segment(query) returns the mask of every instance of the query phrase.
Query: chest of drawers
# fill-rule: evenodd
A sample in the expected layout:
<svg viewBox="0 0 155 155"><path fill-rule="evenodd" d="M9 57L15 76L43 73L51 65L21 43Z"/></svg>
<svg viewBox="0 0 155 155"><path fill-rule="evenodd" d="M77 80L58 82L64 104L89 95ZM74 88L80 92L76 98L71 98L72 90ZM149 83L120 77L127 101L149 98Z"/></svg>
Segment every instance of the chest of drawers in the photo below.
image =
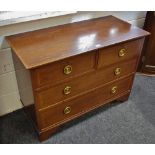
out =
<svg viewBox="0 0 155 155"><path fill-rule="evenodd" d="M63 124L101 106L114 100L124 101L128 99L131 89L134 76L137 66L145 36L149 35L149 33L112 16L108 16L101 18L63 25L31 32L9 36L6 38L12 49L13 56L21 102L22 102L27 113L33 121L39 134L40 140L45 140L51 135Z"/></svg>

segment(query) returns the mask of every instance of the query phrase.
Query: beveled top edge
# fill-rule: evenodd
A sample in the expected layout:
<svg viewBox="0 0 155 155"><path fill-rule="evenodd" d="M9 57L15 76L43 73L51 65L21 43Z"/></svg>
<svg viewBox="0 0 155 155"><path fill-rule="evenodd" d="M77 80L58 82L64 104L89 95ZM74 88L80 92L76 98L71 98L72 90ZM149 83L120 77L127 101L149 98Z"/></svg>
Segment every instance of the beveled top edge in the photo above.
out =
<svg viewBox="0 0 155 155"><path fill-rule="evenodd" d="M29 32L17 34L18 35L7 36L6 38L10 45L13 50L19 58L24 65L26 69L31 69L47 64L67 58L74 56L91 51L96 50L117 44L128 41L144 37L151 34L147 32L122 20L110 15L110 16L96 18L88 20L61 25L48 28L44 29L37 30ZM110 21L117 29L117 27L119 28L124 26L126 28L126 32L121 35L120 34L113 39L105 40L104 36L107 36L102 34L106 33L104 31L100 31L96 25L95 29L95 33L96 32L98 36L96 37L100 38L94 42L92 46L81 50L81 49L76 48L77 44L75 44L76 42L71 40L77 40L81 38L83 36L82 29L85 29L84 34L87 29L88 26L88 31L90 28L90 31L85 35L90 36L94 27L93 24L98 24L100 29ZM42 43L44 48L46 44L47 45L44 41L45 41L45 34L42 32L49 32L55 37L54 40L50 38L53 42L55 41L54 45L52 46L51 45L51 50L47 49L48 51L47 53L43 53L38 47L42 47L41 46ZM58 47L55 43L59 42L59 40L61 40L65 42L64 49L65 50L59 48L56 48L61 51L56 53L53 46L54 46ZM63 32L59 33L59 31L68 30L67 27L72 28L76 27L79 29L76 29L78 36L76 36L73 31L73 34L69 32L67 37L67 33ZM32 54L34 54L34 52L30 49L34 49L40 53L40 55L36 55L36 59L32 57L32 61L29 61L28 55L31 59ZM41 35L41 39L40 44L36 44L37 36ZM69 49L67 46L70 42L76 45ZM46 55L46 54L50 56L45 58L47 59L43 59L40 57ZM31 35L35 42L33 43L33 40L28 39ZM54 33L56 33L59 39L55 39L56 38ZM100 47L96 47L96 45L100 43L101 41ZM65 35L68 40L68 42L64 39ZM111 30L109 27L109 29L105 26L106 31L107 30ZM26 43L29 42L33 44L30 45ZM103 22L105 19L105 24L100 22ZM73 37L73 39L69 39L69 37ZM46 40L47 42L50 40ZM20 45L24 45L23 47ZM52 52L54 53L52 56ZM24 52L27 51L28 53ZM49 35L46 36L49 37ZM87 25L90 24L92 25ZM25 40L25 45L24 43Z"/></svg>

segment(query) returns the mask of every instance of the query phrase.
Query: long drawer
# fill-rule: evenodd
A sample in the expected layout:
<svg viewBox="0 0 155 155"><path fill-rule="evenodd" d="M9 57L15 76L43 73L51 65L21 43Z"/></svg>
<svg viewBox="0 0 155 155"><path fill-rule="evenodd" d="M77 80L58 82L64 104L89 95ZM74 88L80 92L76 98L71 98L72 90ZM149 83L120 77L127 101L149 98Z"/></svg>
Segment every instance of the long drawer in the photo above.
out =
<svg viewBox="0 0 155 155"><path fill-rule="evenodd" d="M117 96L130 90L131 84L133 78L132 76L128 77L128 78L114 82L103 87L97 89L91 92L81 96L77 98L70 101L64 102L62 102L62 103L43 110L39 112L40 124L41 129L61 123L85 111L88 111L94 107L100 104L104 104L104 102L110 98L112 99L113 98Z"/></svg>
<svg viewBox="0 0 155 155"><path fill-rule="evenodd" d="M126 61L132 58L134 59L135 58L138 56L141 50L141 40L143 39L138 39L138 40L126 42L127 43L123 43L116 45L111 46L107 48L100 49L99 52L98 68L104 67L112 64L117 63L124 61Z"/></svg>
<svg viewBox="0 0 155 155"><path fill-rule="evenodd" d="M67 82L60 84L57 85L48 89L46 89L36 92L37 100L38 100L37 105L38 108L41 109L46 107L57 103L62 101L73 97L80 94L85 93L85 91L88 91L95 88L96 87L103 85L108 82L119 79L120 78L126 76L135 72L135 69L137 60L135 59L129 61L117 64L107 68L96 70L98 71L93 72L77 78L75 78Z"/></svg>

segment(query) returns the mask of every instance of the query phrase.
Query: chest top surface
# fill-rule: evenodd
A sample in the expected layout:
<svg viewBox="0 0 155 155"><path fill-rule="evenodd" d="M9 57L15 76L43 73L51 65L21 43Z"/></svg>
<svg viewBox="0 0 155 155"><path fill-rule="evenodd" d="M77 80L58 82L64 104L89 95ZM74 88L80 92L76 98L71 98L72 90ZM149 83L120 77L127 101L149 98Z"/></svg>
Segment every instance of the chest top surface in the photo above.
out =
<svg viewBox="0 0 155 155"><path fill-rule="evenodd" d="M68 24L58 26L29 32L19 34L6 37L7 40L13 50L27 69L30 69L60 60L90 51L97 49L103 48L108 46L134 39L143 37L149 35L149 33L141 29L119 19L115 17L111 16L106 16L108 17L104 17L85 21Z"/></svg>

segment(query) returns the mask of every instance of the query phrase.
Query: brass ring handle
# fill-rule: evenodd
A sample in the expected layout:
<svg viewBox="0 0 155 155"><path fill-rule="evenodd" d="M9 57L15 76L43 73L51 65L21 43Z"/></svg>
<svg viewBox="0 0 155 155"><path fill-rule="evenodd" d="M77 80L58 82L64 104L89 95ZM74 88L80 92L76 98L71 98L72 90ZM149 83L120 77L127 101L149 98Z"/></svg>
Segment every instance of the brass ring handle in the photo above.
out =
<svg viewBox="0 0 155 155"><path fill-rule="evenodd" d="M121 72L121 68L116 68L114 72L115 75L119 75Z"/></svg>
<svg viewBox="0 0 155 155"><path fill-rule="evenodd" d="M111 93L114 94L117 92L117 86L115 86L111 88Z"/></svg>
<svg viewBox="0 0 155 155"><path fill-rule="evenodd" d="M125 56L126 52L126 48L125 50L124 48L120 50L118 54L120 56L118 57L122 57Z"/></svg>
<svg viewBox="0 0 155 155"><path fill-rule="evenodd" d="M67 106L67 108L66 106L63 112L65 113L63 114L69 114L71 111L71 107Z"/></svg>
<svg viewBox="0 0 155 155"><path fill-rule="evenodd" d="M63 91L65 95L72 93L71 92L71 87L70 86L66 86Z"/></svg>
<svg viewBox="0 0 155 155"><path fill-rule="evenodd" d="M72 72L72 66L70 65L68 65L64 67L64 74L68 75L69 74Z"/></svg>

